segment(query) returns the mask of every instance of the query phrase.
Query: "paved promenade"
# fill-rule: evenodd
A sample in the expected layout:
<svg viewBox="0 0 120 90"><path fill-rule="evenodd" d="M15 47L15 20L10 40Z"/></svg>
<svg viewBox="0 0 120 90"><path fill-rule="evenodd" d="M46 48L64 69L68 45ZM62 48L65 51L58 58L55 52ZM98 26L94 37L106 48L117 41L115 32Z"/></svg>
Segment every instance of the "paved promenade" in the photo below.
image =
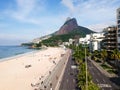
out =
<svg viewBox="0 0 120 90"><path fill-rule="evenodd" d="M50 72L49 73L48 77L43 81L37 90L59 90L60 83L65 69L66 65L68 61L68 59L71 53L71 50L68 49L67 52L67 54L63 55L62 58L58 63L54 69Z"/></svg>

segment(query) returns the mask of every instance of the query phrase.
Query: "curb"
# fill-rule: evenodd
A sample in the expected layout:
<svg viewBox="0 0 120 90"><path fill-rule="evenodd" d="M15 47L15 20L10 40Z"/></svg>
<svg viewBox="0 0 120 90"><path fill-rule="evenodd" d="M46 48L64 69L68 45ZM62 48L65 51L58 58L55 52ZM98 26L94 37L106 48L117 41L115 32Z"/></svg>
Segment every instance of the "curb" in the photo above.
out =
<svg viewBox="0 0 120 90"><path fill-rule="evenodd" d="M98 64L94 61L89 58L87 59L89 60L96 66L99 71L100 69L100 73L101 72L107 76L108 77L117 77L117 75L113 74L115 75L110 74L105 70Z"/></svg>

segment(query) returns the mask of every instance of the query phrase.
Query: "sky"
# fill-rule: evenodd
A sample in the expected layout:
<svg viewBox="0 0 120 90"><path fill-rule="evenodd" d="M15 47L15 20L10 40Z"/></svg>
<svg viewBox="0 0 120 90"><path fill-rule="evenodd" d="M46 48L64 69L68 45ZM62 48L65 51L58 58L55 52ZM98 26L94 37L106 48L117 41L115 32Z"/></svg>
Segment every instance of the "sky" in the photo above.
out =
<svg viewBox="0 0 120 90"><path fill-rule="evenodd" d="M101 32L102 30L108 26L112 25L116 25L116 9L120 7L120 0L0 0L0 45L18 45L24 42L29 42L33 40L35 38L50 34L58 30L63 25L66 20L67 17L72 17L76 18L79 25L82 26L86 27L92 30L97 32Z"/></svg>

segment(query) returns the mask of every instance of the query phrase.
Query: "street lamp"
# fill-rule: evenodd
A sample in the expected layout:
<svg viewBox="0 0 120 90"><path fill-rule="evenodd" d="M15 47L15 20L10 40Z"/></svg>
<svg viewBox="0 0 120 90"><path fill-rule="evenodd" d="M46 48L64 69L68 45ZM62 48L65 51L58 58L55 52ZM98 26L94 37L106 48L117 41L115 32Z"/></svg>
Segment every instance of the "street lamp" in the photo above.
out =
<svg viewBox="0 0 120 90"><path fill-rule="evenodd" d="M85 40L83 48L84 46L85 49L85 58L86 70L86 90L88 90L88 81L87 68L87 63L86 52L87 42Z"/></svg>

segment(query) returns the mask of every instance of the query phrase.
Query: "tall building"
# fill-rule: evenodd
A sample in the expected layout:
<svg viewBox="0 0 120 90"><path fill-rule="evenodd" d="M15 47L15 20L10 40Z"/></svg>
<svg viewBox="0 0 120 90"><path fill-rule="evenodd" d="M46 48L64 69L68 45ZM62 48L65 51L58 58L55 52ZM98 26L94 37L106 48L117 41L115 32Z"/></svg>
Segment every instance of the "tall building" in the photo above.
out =
<svg viewBox="0 0 120 90"><path fill-rule="evenodd" d="M110 26L112 27L108 27L104 29L104 35L105 37L103 41L104 45L103 44L104 47L103 48L109 51L116 49L117 49L117 27L115 26Z"/></svg>
<svg viewBox="0 0 120 90"><path fill-rule="evenodd" d="M118 35L117 33L118 37L117 35L118 48L120 51L120 8L118 8L117 11L117 27Z"/></svg>

